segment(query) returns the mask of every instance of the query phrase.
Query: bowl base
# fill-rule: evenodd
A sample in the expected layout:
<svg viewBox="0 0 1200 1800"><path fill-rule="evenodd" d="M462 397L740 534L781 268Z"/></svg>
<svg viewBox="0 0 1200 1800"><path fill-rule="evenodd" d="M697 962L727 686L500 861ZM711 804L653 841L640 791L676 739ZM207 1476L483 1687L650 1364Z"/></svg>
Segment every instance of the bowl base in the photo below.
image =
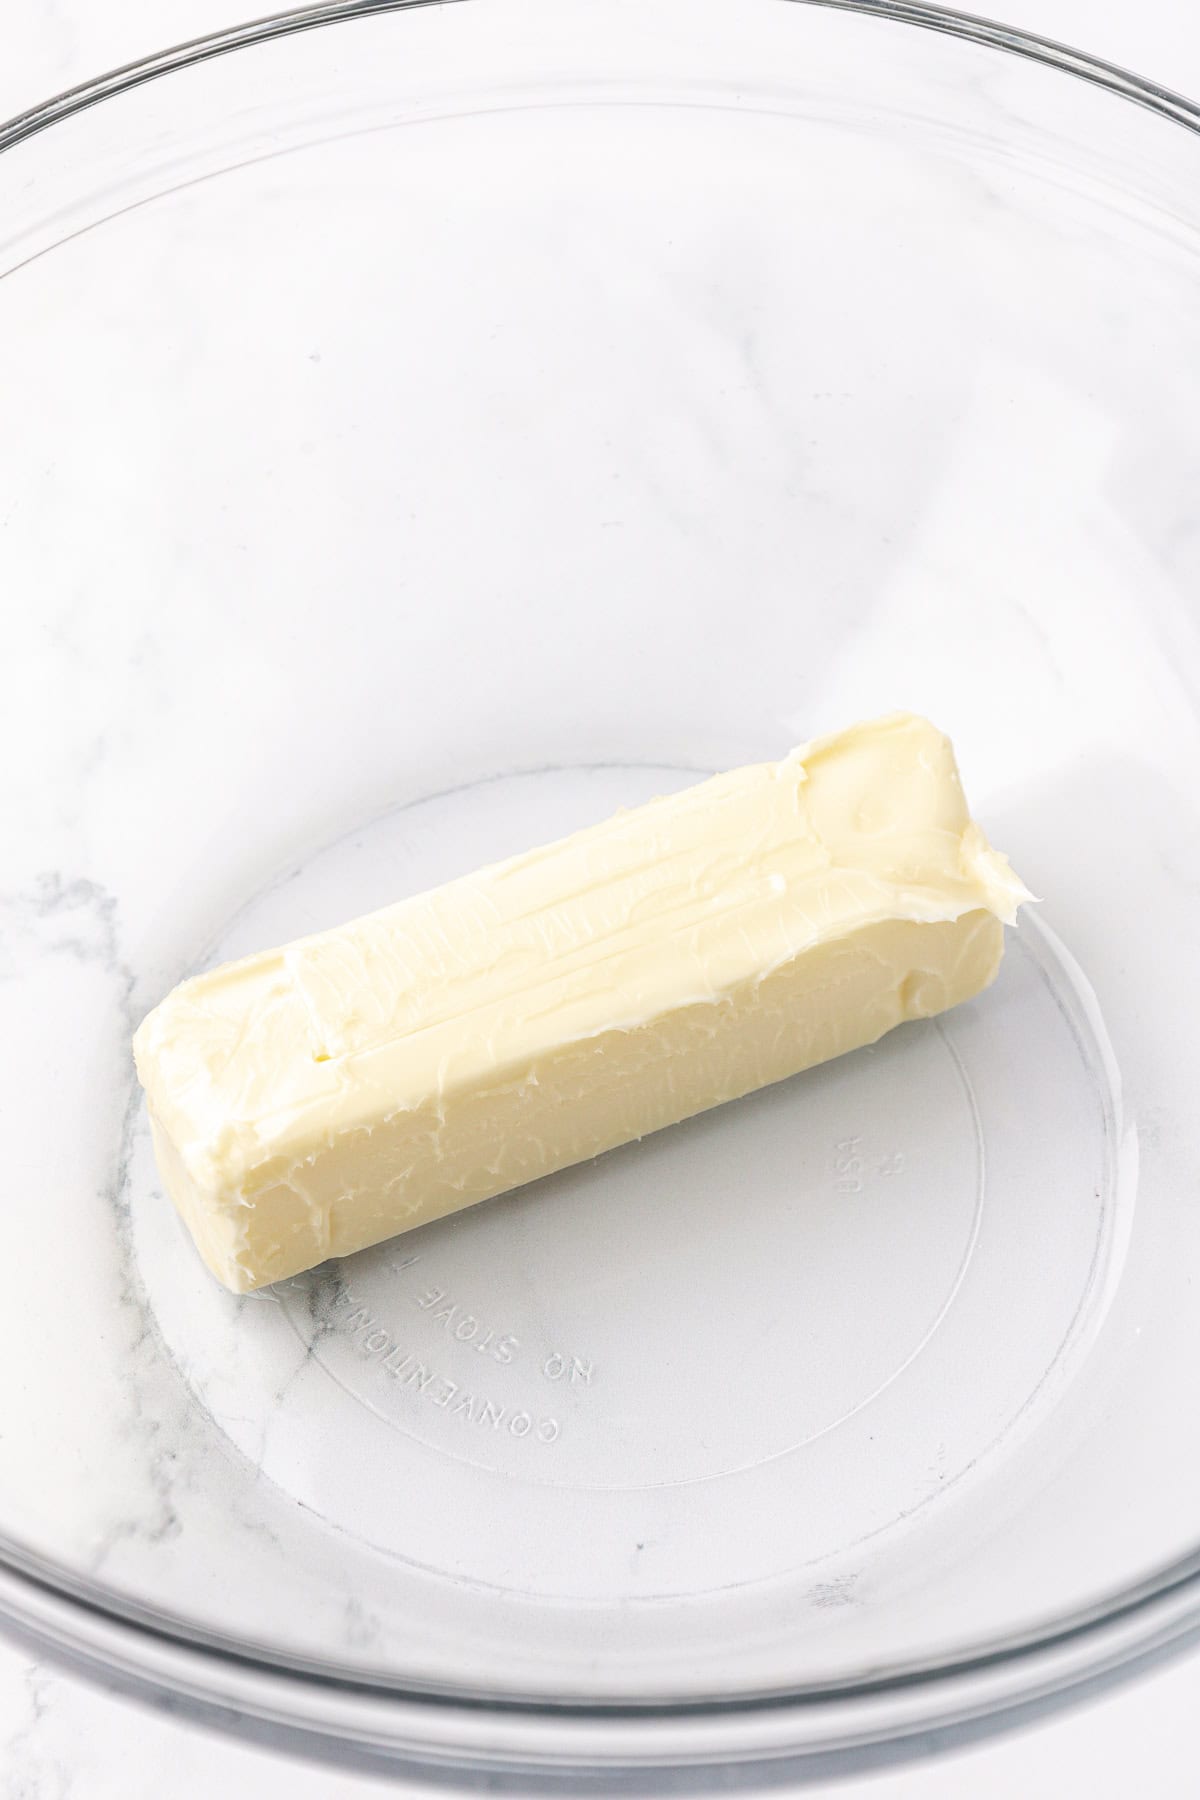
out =
<svg viewBox="0 0 1200 1800"><path fill-rule="evenodd" d="M1118 1209L1114 1083L1101 1029L1078 973L1044 928L1029 919L1014 933L995 988L940 1019L903 1027L878 1044L643 1141L239 1302L222 1293L201 1268L162 1194L144 1135L135 1158L130 1199L138 1258L154 1314L181 1370L227 1435L276 1483L337 1529L443 1577L538 1596L603 1602L711 1592L809 1570L877 1548L925 1507L981 1483L996 1454L1038 1424L1069 1378L1102 1310ZM693 770L609 765L501 775L408 805L337 841L252 900L216 938L205 961L224 960L366 911L695 779ZM831 1579L825 1605L845 1591Z"/></svg>

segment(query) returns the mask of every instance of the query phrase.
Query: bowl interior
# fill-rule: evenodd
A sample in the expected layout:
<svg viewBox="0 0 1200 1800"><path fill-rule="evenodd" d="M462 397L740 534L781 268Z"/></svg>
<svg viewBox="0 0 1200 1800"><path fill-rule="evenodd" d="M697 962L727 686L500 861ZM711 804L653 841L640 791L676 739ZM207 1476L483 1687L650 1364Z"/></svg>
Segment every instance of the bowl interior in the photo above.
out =
<svg viewBox="0 0 1200 1800"><path fill-rule="evenodd" d="M0 157L9 236L0 248L0 586L5 612L6 915L13 1283L0 1338L16 1383L0 1524L11 1553L117 1609L272 1662L389 1685L589 1702L743 1697L901 1676L1032 1639L1109 1606L1191 1553L1200 1483L1195 1429L1198 936L1196 413L1186 372L1200 365L1194 194L1200 145L1182 129L1053 71L970 44L777 0L698 7L499 3L356 20L190 68L68 120ZM131 1074L129 1032L171 983L198 966L328 924L733 764L898 704L925 711L954 735L974 810L1045 904L1012 937L1001 983L976 1003L778 1089L253 1300L232 1301L204 1275L160 1191Z"/></svg>

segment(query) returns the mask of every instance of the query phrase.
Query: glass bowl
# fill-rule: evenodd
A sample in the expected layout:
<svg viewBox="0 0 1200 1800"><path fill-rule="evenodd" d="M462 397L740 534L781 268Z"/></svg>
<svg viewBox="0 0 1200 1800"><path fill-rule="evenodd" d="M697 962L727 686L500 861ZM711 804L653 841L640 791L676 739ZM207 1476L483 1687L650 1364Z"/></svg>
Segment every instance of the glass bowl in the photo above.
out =
<svg viewBox="0 0 1200 1800"><path fill-rule="evenodd" d="M289 1732L297 1742L463 1770L734 1781L772 1764L998 1715L1182 1637L1199 1618L1200 1174L1200 738L1197 114L1184 103L1068 52L919 5L827 9L775 0L495 0L456 7L326 6L202 41L55 101L0 132L0 589L4 610L4 1098L11 1283L0 1326L7 1389L0 1473L0 1607L10 1626L112 1679ZM234 1300L206 1275L158 1184L128 1047L138 1018L189 970L332 923L723 768L897 705L924 711L954 736L975 812L1044 902L1021 921L996 989L950 1015L688 1125L259 1296Z"/></svg>

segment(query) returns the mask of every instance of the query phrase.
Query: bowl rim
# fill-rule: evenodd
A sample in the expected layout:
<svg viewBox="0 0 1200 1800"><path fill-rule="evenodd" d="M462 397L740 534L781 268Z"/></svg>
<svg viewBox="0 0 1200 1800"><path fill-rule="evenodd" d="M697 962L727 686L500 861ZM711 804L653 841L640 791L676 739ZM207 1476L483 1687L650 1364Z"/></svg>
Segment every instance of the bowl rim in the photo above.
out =
<svg viewBox="0 0 1200 1800"><path fill-rule="evenodd" d="M731 1698L632 1703L538 1700L358 1680L233 1645L104 1590L0 1534L0 1620L38 1653L53 1656L112 1687L190 1706L219 1725L245 1729L251 1720L271 1729L273 1742L318 1755L355 1749L458 1769L557 1773L727 1769L879 1749L933 1730L961 1731L984 1720L1014 1722L1027 1709L1066 1704L1083 1684L1126 1673L1169 1650L1197 1643L1200 1632L1200 1549L1174 1560L1073 1618L999 1645L862 1681ZM252 46L354 20L449 4L451 0L317 0L192 38L88 79L0 121L0 155L84 111L159 78ZM1200 102L1110 61L1031 31L921 0L781 0L784 4L879 18L1005 53L1091 84L1200 136Z"/></svg>
<svg viewBox="0 0 1200 1800"><path fill-rule="evenodd" d="M95 76L0 121L0 154L97 104L182 69L268 41L361 18L448 4L452 0L315 0L312 4L291 8L198 36ZM857 14L909 25L1001 51L1049 67L1099 87L1200 134L1200 103L1171 88L1055 39L977 15L919 0L782 0L787 4Z"/></svg>

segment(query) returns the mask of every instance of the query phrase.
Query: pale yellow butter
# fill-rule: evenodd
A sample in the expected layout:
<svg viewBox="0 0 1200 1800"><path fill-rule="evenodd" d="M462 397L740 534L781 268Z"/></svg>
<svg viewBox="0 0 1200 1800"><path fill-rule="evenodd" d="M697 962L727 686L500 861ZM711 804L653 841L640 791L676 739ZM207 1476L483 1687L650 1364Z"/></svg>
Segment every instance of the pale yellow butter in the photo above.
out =
<svg viewBox="0 0 1200 1800"><path fill-rule="evenodd" d="M968 816L950 743L922 718L900 714L807 744L777 763L745 767L337 928L184 981L142 1023L133 1041L163 1179L211 1270L233 1291L248 1291L545 1175L877 1039L902 1020L932 1015L977 993L997 974L1004 928L1028 893Z"/></svg>

